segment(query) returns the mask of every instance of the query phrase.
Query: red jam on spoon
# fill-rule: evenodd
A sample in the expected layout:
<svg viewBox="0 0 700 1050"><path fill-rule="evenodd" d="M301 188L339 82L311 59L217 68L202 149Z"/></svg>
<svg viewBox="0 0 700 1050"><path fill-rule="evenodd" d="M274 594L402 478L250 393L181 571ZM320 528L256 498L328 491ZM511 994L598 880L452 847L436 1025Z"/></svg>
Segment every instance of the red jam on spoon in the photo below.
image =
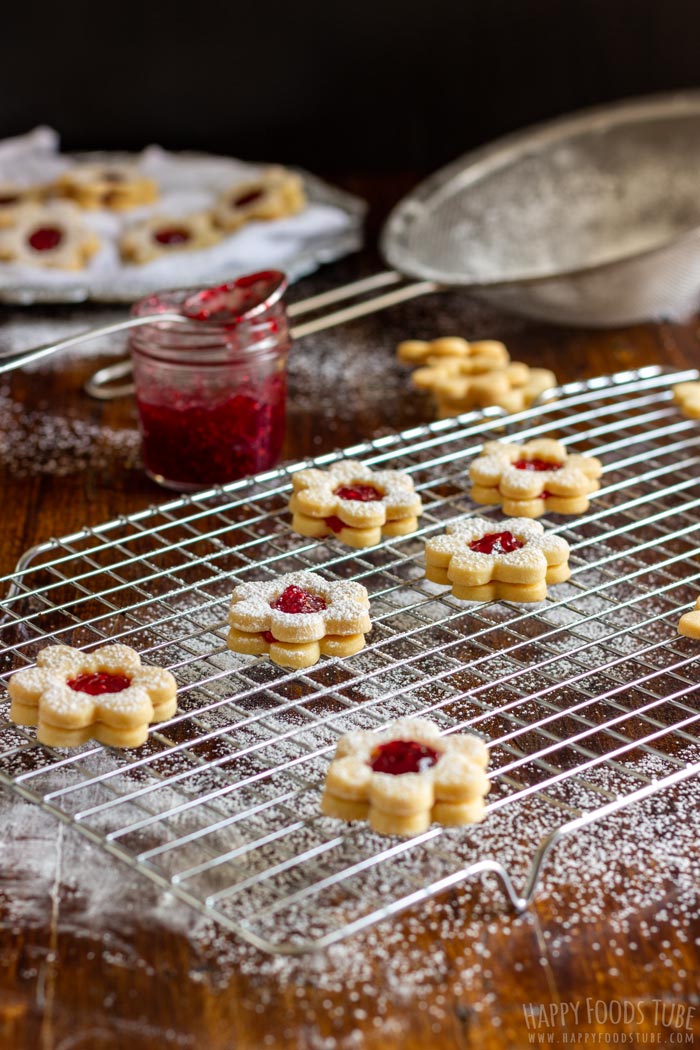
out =
<svg viewBox="0 0 700 1050"><path fill-rule="evenodd" d="M128 688L132 681L127 675L113 674L106 672L94 672L92 673L82 673L74 679L69 679L66 684L74 691L95 695L101 695L107 693L118 693Z"/></svg>
<svg viewBox="0 0 700 1050"><path fill-rule="evenodd" d="M561 469L563 464L556 462L534 458L532 459L523 459L516 461L513 465L516 469L541 472L542 471L555 471Z"/></svg>
<svg viewBox="0 0 700 1050"><path fill-rule="evenodd" d="M491 533L487 534L480 538L473 541L469 544L470 549L477 552L487 554L508 554L521 548L525 545L519 540L509 531Z"/></svg>
<svg viewBox="0 0 700 1050"><path fill-rule="evenodd" d="M302 588L295 585L289 585L271 604L272 609L291 614L310 614L327 609L327 604L323 597L309 593Z"/></svg>
<svg viewBox="0 0 700 1050"><path fill-rule="evenodd" d="M187 243L190 239L190 235L188 231L181 227L171 227L158 230L153 233L153 238L156 242L165 246L173 246Z"/></svg>
<svg viewBox="0 0 700 1050"><path fill-rule="evenodd" d="M379 746L374 750L370 764L374 772L396 775L407 773L420 773L436 764L440 756L439 752L428 746L414 741L400 740L395 740Z"/></svg>
<svg viewBox="0 0 700 1050"><path fill-rule="evenodd" d="M60 228L56 227L40 227L32 232L28 238L28 242L33 249L37 251L45 251L55 249L60 243L63 238L63 234Z"/></svg>

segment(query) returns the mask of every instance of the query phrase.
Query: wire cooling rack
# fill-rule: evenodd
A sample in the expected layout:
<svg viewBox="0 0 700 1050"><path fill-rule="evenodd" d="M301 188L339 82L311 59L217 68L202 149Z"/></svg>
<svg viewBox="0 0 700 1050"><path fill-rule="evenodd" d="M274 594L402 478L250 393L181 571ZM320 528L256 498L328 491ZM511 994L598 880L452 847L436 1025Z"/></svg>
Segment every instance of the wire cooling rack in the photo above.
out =
<svg viewBox="0 0 700 1050"><path fill-rule="evenodd" d="M700 424L682 417L672 403L671 385L697 373L666 373L652 368L564 387L556 400L513 416L472 414L383 438L313 461L322 466L344 456L411 472L426 506L419 533L358 551L332 540L310 542L290 531L287 509L291 475L307 462L110 522L33 548L4 584L0 677L33 662L42 645L59 642L90 648L114 638L133 645L149 660L171 668L179 682L178 715L152 729L147 745L128 752L88 744L71 751L37 745L33 731L10 724L6 694L0 709L0 780L202 912L263 949L290 954L328 945L482 872L494 872L517 908L526 906L536 887L547 851L562 836L700 772L696 662L700 644L677 635L677 620L700 592ZM423 540L476 508L468 498L468 463L488 438L527 439L554 434L570 446L595 453L604 461L603 486L586 516L546 522L571 544L572 577L536 606L465 603L423 578ZM346 825L319 813L320 787L338 735L355 727L377 728L401 714L428 715L446 732L470 728L490 740L492 789L485 824L474 828L432 829L410 840L382 838L361 824ZM303 672L289 673L266 660L234 655L225 647L225 615L233 584L309 567L335 579L360 579L371 592L373 625L366 650L346 660L325 660ZM510 840L508 860L498 856L499 826ZM477 509L498 519L499 509Z"/></svg>

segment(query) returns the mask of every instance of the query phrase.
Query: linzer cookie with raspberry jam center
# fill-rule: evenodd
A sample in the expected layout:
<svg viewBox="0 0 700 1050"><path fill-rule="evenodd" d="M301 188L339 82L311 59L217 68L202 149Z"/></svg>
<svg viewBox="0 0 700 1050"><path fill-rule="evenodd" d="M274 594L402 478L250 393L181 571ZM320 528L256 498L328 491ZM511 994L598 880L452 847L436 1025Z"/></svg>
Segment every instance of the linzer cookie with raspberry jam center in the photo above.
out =
<svg viewBox="0 0 700 1050"><path fill-rule="evenodd" d="M402 536L416 531L422 506L411 477L407 473L391 470L373 470L360 462L347 460L324 470L314 468L300 471L293 476L293 493L288 506L293 515L292 528L301 535L314 538L334 536L346 545L357 548L369 547L379 543L382 537Z"/></svg>
<svg viewBox="0 0 700 1050"><path fill-rule="evenodd" d="M599 478L602 472L602 463L595 457L569 453L563 444L553 439L543 438L522 444L494 442L486 442L481 453L470 465L471 497L477 503L501 506L506 514L522 517L537 518L548 512L568 515L585 513L590 506L589 497L599 489Z"/></svg>
<svg viewBox="0 0 700 1050"><path fill-rule="evenodd" d="M314 665L322 655L344 657L360 651L365 646L365 634L371 629L367 588L353 581L329 581L316 573L302 571L283 575L275 579L241 584L234 589L228 616L229 629L227 643L231 650L248 655L265 655L281 666L299 669Z"/></svg>
<svg viewBox="0 0 700 1050"><path fill-rule="evenodd" d="M454 595L460 599L480 602L498 600L517 602L537 602L546 598L548 585L566 581L570 577L568 544L561 537L546 533L540 523L527 519L507 519L497 522L481 518L469 518L447 526L446 533L428 540L426 544L426 578L432 582L450 586Z"/></svg>
<svg viewBox="0 0 700 1050"><path fill-rule="evenodd" d="M388 835L410 836L422 833L434 822L446 825L463 825L481 821L485 814L484 799L491 785L485 772L489 756L488 747L475 734L453 734L441 737L438 727L426 719L404 719L397 721L381 732L359 730L341 737L327 773L321 805L324 814L347 821L366 820L374 831Z"/></svg>

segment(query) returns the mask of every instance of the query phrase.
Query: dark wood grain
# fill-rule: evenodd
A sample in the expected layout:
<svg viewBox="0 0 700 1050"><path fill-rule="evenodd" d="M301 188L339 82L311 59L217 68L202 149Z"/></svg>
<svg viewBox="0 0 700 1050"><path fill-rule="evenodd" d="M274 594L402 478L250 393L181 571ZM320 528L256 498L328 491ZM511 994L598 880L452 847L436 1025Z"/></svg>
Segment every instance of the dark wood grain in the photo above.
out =
<svg viewBox="0 0 700 1050"><path fill-rule="evenodd" d="M250 1050L264 1047L327 1050L524 1047L531 1044L524 1003L580 1004L580 1018L555 1028L550 1046L570 1045L579 1034L599 1046L606 1034L626 1035L627 1045L691 1045L700 1039L698 965L699 907L679 909L672 870L663 901L645 900L638 873L620 868L619 881L631 903L622 938L604 912L587 923L565 921L580 912L580 888L575 869L555 897L545 888L528 914L515 920L497 892L446 895L433 915L446 919L449 937L437 921L421 927L421 913L397 920L391 929L424 950L431 965L418 994L403 995L378 934L356 941L349 951L368 960L372 979L355 979L338 990L319 978L319 970L343 969L336 956L275 968L249 949L239 967L232 939L222 932L193 935L188 924L161 920L154 887L124 872L124 887L91 920L81 902L79 874L100 870L96 849L47 818L0 853L0 1047L16 1050L104 1050L114 1047L148 1050L165 1047ZM504 338L514 357L553 368L563 381L656 363L680 366L700 364L699 323L645 325L617 331L568 331L500 316L456 292L426 299L318 337L305 348L297 369L293 355L286 457L306 457L431 418L428 400L410 391L392 357L396 339L451 333ZM0 466L3 515L0 531L0 574L9 573L29 546L162 500L165 494L145 477L133 457L135 414L131 400L103 404L86 399L81 386L91 371L114 356L97 354L47 362L40 370L12 374L2 396L20 407L13 419L21 436L27 418L48 414L123 433L131 442L108 444L93 459L76 450L76 467L57 477L48 448L28 467L13 453ZM350 389L348 376L331 374L340 346L348 343L366 355L380 355L385 375L394 377L385 399L375 390ZM368 253L329 268L293 289L295 298L371 271L378 261ZM642 1017L629 1024L585 1016L585 1002L640 1002ZM373 196L376 219L405 187L397 180L354 181L347 184ZM316 353L319 375L331 377L315 410L309 411L308 366ZM650 1004L657 999L687 1011L679 1028L661 1025ZM478 923L478 937L459 935ZM621 911L619 894L609 911ZM99 310L84 316L99 321Z"/></svg>

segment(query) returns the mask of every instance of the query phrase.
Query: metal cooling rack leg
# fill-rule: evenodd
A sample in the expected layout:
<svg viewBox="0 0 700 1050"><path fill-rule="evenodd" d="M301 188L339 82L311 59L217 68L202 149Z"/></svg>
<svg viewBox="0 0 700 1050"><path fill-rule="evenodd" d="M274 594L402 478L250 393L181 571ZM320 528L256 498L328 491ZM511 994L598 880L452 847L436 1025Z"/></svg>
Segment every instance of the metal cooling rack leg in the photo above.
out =
<svg viewBox="0 0 700 1050"><path fill-rule="evenodd" d="M654 795L668 787L687 780L700 773L700 762L696 762L660 780L655 781L625 796L570 821L553 831L542 840L534 857L528 878L523 891L523 896L516 899L508 892L517 910L524 910L533 900L546 858L552 848L563 838L574 832L591 825L617 812Z"/></svg>

